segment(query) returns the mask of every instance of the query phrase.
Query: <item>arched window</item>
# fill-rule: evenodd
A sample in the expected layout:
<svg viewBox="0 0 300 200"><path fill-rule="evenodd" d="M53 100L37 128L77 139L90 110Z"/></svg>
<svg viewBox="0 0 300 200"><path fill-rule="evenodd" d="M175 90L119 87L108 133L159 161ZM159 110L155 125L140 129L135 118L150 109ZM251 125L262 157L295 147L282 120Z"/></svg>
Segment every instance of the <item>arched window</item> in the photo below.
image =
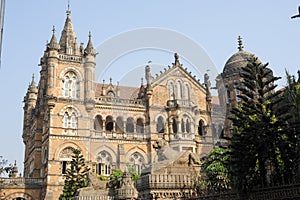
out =
<svg viewBox="0 0 300 200"><path fill-rule="evenodd" d="M64 77L63 82L63 93L64 97L71 98L78 98L79 96L79 82L78 82L76 74L72 72L67 72Z"/></svg>
<svg viewBox="0 0 300 200"><path fill-rule="evenodd" d="M185 131L185 124L183 118L181 121L181 132L184 133Z"/></svg>
<svg viewBox="0 0 300 200"><path fill-rule="evenodd" d="M59 159L61 162L61 173L64 174L66 173L67 169L69 169L71 166L72 157L74 153L73 153L75 149L72 147L67 147L65 148L61 151L59 155Z"/></svg>
<svg viewBox="0 0 300 200"><path fill-rule="evenodd" d="M173 118L172 126L173 130L173 133L177 133L177 122L175 118Z"/></svg>
<svg viewBox="0 0 300 200"><path fill-rule="evenodd" d="M116 129L118 130L115 130L119 133L122 133L124 130L124 125L123 118L121 117L117 117L116 122Z"/></svg>
<svg viewBox="0 0 300 200"><path fill-rule="evenodd" d="M160 133L164 133L165 129L164 131L164 118L161 116L159 116L157 122L157 132Z"/></svg>
<svg viewBox="0 0 300 200"><path fill-rule="evenodd" d="M69 91L70 89L69 88L70 80L68 76L66 76L64 82L64 95L65 97L69 97Z"/></svg>
<svg viewBox="0 0 300 200"><path fill-rule="evenodd" d="M77 127L77 118L75 114L76 113L72 113L71 118L71 128L76 129Z"/></svg>
<svg viewBox="0 0 300 200"><path fill-rule="evenodd" d="M198 126L198 135L203 136L204 134L204 121L202 120L200 120Z"/></svg>
<svg viewBox="0 0 300 200"><path fill-rule="evenodd" d="M144 123L142 118L138 118L137 121L137 125L136 130L137 128L137 133L144 133Z"/></svg>
<svg viewBox="0 0 300 200"><path fill-rule="evenodd" d="M76 84L77 81L75 77L73 77L72 81L71 85L72 83L71 87L72 85L71 92L71 96L72 98L76 98L77 96L76 97L77 87L77 82Z"/></svg>
<svg viewBox="0 0 300 200"><path fill-rule="evenodd" d="M98 131L102 131L103 129L103 121L101 116L99 115L98 114L95 118L94 123L94 130Z"/></svg>
<svg viewBox="0 0 300 200"><path fill-rule="evenodd" d="M132 154L129 158L129 166L134 168L136 172L136 173L140 174L141 173L143 168L145 168L145 161L143 157L140 153L136 152Z"/></svg>
<svg viewBox="0 0 300 200"><path fill-rule="evenodd" d="M115 97L115 95L113 91L111 90L107 92L107 96L114 97Z"/></svg>
<svg viewBox="0 0 300 200"><path fill-rule="evenodd" d="M177 81L177 99L182 99L182 86L180 81Z"/></svg>
<svg viewBox="0 0 300 200"><path fill-rule="evenodd" d="M63 128L68 128L69 117L67 111L64 115L63 120Z"/></svg>
<svg viewBox="0 0 300 200"><path fill-rule="evenodd" d="M133 118L127 118L126 127L126 132L133 133L134 133L134 122Z"/></svg>
<svg viewBox="0 0 300 200"><path fill-rule="evenodd" d="M111 171L112 163L112 158L110 154L106 151L101 151L97 156L97 162L98 162L96 166L96 173L99 175L110 175Z"/></svg>
<svg viewBox="0 0 300 200"><path fill-rule="evenodd" d="M186 132L189 133L191 132L191 127L189 119L186 119Z"/></svg>
<svg viewBox="0 0 300 200"><path fill-rule="evenodd" d="M174 100L175 99L174 86L174 85L171 81L169 84L168 82L169 96L170 100Z"/></svg>
<svg viewBox="0 0 300 200"><path fill-rule="evenodd" d="M184 89L185 93L185 99L189 100L190 98L190 92L189 85L187 84L185 84L185 91Z"/></svg>
<svg viewBox="0 0 300 200"><path fill-rule="evenodd" d="M111 116L107 116L106 119L105 124L106 122L106 131L113 131L113 118Z"/></svg>

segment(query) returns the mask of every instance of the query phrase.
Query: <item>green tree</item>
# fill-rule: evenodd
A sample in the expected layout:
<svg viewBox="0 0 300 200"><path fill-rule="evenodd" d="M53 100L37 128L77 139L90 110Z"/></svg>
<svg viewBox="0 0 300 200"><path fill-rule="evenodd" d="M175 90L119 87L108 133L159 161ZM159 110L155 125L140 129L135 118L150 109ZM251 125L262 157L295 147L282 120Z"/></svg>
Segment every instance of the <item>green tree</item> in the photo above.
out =
<svg viewBox="0 0 300 200"><path fill-rule="evenodd" d="M72 160L70 166L70 168L66 170L64 187L63 190L63 194L61 194L59 199L62 200L70 200L74 197L76 193L79 188L82 188L87 186L87 173L88 173L90 169L86 166L84 157L82 155L80 150L76 149L73 152Z"/></svg>
<svg viewBox="0 0 300 200"><path fill-rule="evenodd" d="M0 176L4 174L5 175L10 174L13 168L13 165L12 164L8 164L7 165L8 161L9 160L3 159L3 156L0 156Z"/></svg>
<svg viewBox="0 0 300 200"><path fill-rule="evenodd" d="M230 182L228 165L229 155L228 150L224 148L216 148L212 150L211 150L209 154L205 159L202 165L203 171L205 173L206 177L206 186L208 190L208 191L219 192L223 192L230 189L231 184Z"/></svg>
<svg viewBox="0 0 300 200"><path fill-rule="evenodd" d="M285 153L283 147L287 143L286 139L288 133L285 132L288 128L287 120L290 116L286 114L288 110L282 103L283 99L280 91L275 92L276 85L273 83L280 77L274 77L271 69L267 68L268 64L261 64L258 59L253 57L247 66L242 68L240 75L242 78L242 86L238 88L241 92L239 96L242 100L241 105L232 110L233 117L229 118L233 121L233 132L231 140L231 156L230 160L232 177L235 185L239 192L245 192L255 185L265 186L271 183L281 183L282 176L288 161Z"/></svg>
<svg viewBox="0 0 300 200"><path fill-rule="evenodd" d="M117 189L121 187L120 186L124 172L122 170L118 169L115 170L114 169L110 176L109 182L108 184L111 189L112 189L115 193ZM127 169L131 176L131 178L134 182L135 184L136 179L137 179L142 175L138 173L137 173L135 168L130 166L128 166Z"/></svg>

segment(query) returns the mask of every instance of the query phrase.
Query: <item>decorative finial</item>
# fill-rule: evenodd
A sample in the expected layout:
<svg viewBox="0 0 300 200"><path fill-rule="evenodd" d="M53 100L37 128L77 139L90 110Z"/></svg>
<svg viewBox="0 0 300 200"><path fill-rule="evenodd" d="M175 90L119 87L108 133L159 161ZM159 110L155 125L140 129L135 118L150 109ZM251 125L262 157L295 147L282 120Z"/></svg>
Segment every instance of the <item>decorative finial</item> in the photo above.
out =
<svg viewBox="0 0 300 200"><path fill-rule="evenodd" d="M242 51L244 47L243 45L241 36L238 36L238 47L239 51Z"/></svg>
<svg viewBox="0 0 300 200"><path fill-rule="evenodd" d="M32 82L34 82L34 72L32 75Z"/></svg>
<svg viewBox="0 0 300 200"><path fill-rule="evenodd" d="M148 63L152 63L151 59L150 61L149 59Z"/></svg>
<svg viewBox="0 0 300 200"><path fill-rule="evenodd" d="M178 61L179 57L178 53L175 53L174 55L175 61Z"/></svg>
<svg viewBox="0 0 300 200"><path fill-rule="evenodd" d="M88 36L90 40L92 36L91 34L91 31L89 31L89 35Z"/></svg>
<svg viewBox="0 0 300 200"><path fill-rule="evenodd" d="M143 85L143 76L141 79L141 85Z"/></svg>
<svg viewBox="0 0 300 200"><path fill-rule="evenodd" d="M71 13L70 8L70 4L69 0L68 1L68 10L66 12L68 17Z"/></svg>
<svg viewBox="0 0 300 200"><path fill-rule="evenodd" d="M53 26L53 30L52 28L53 36L55 34L56 30L54 24Z"/></svg>
<svg viewBox="0 0 300 200"><path fill-rule="evenodd" d="M110 84L112 84L112 78L110 76Z"/></svg>

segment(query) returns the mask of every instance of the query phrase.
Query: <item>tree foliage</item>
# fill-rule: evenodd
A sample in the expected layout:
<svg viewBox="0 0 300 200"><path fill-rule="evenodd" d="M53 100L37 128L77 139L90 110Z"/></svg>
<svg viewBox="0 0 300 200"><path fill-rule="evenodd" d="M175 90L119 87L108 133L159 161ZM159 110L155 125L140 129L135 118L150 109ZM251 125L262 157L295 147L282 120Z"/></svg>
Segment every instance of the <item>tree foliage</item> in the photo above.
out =
<svg viewBox="0 0 300 200"><path fill-rule="evenodd" d="M242 100L241 105L232 110L233 117L229 118L233 121L233 130L230 147L231 151L230 167L235 188L241 192L245 192L255 185L264 186L271 184L280 184L283 182L282 178L287 172L290 173L289 168L291 161L290 153L293 148L288 148L291 144L290 140L292 136L288 122L290 118L289 109L283 102L282 90L275 92L276 85L273 83L280 77L274 77L271 70L267 66L269 65L260 63L256 58L252 58L247 66L242 68L240 75L242 78L242 86L238 88L241 92L239 96Z"/></svg>
<svg viewBox="0 0 300 200"><path fill-rule="evenodd" d="M62 200L70 200L74 197L76 193L79 188L82 188L87 186L87 174L90 169L86 166L84 157L82 155L80 150L76 149L73 152L72 160L70 166L66 171L65 177L65 181L63 190L63 194L61 194L59 199Z"/></svg>
<svg viewBox="0 0 300 200"><path fill-rule="evenodd" d="M121 181L124 174L124 172L122 170L118 169L114 170L110 176L109 183L109 187L114 190L120 188ZM132 181L133 179L134 184L135 182L141 175L140 173L137 173L135 168L133 167L128 166L127 169L131 176Z"/></svg>
<svg viewBox="0 0 300 200"><path fill-rule="evenodd" d="M229 169L228 163L229 159L229 154L227 149L223 148L216 148L212 150L211 151L207 157L202 164L203 170L206 176L206 188L208 191L219 192L223 192L230 189L231 183L230 184Z"/></svg>

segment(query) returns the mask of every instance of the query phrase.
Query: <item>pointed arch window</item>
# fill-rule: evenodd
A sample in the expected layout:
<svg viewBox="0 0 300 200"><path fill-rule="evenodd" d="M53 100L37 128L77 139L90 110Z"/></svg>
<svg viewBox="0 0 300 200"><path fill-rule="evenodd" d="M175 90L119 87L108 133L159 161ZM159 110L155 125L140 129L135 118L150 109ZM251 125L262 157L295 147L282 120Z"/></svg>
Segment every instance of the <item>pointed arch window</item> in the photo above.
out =
<svg viewBox="0 0 300 200"><path fill-rule="evenodd" d="M169 84L168 82L169 96L170 100L174 100L175 99L174 86L174 85L171 81Z"/></svg>
<svg viewBox="0 0 300 200"><path fill-rule="evenodd" d="M71 128L76 129L77 127L77 118L75 114L76 113L72 113L71 118Z"/></svg>
<svg viewBox="0 0 300 200"><path fill-rule="evenodd" d="M70 88L69 90L69 84L70 80L68 76L66 76L64 82L64 95L65 97L69 97L69 92Z"/></svg>
<svg viewBox="0 0 300 200"><path fill-rule="evenodd" d="M71 83L72 85L71 92L71 96L72 98L76 98L77 96L76 97L77 87L77 82L76 84L77 81L75 77L74 76Z"/></svg>
<svg viewBox="0 0 300 200"><path fill-rule="evenodd" d="M185 131L185 124L183 118L181 121L181 132L184 133Z"/></svg>
<svg viewBox="0 0 300 200"><path fill-rule="evenodd" d="M145 160L141 154L137 152L133 153L129 158L129 166L130 166L134 169L136 173L140 174L145 167Z"/></svg>
<svg viewBox="0 0 300 200"><path fill-rule="evenodd" d="M101 151L97 156L97 162L98 162L96 166L96 173L99 175L109 175L111 174L112 162L112 158L110 154L106 151Z"/></svg>
<svg viewBox="0 0 300 200"><path fill-rule="evenodd" d="M63 82L63 96L67 98L79 98L79 92L80 94L79 88L79 84L78 79L75 73L71 72L67 72L64 77Z"/></svg>
<svg viewBox="0 0 300 200"><path fill-rule="evenodd" d="M191 132L191 127L189 119L187 119L186 122L186 132L189 133Z"/></svg>
<svg viewBox="0 0 300 200"><path fill-rule="evenodd" d="M69 121L68 117L69 119L67 111L64 115L63 120L63 128L68 128L68 122Z"/></svg>
<svg viewBox="0 0 300 200"><path fill-rule="evenodd" d="M78 122L77 117L75 113L76 112L65 112L65 113L63 117L63 128L68 128L77 129L77 126Z"/></svg>
<svg viewBox="0 0 300 200"><path fill-rule="evenodd" d="M185 84L185 91L184 89L185 93L185 99L188 100L190 99L190 89L188 84Z"/></svg>
<svg viewBox="0 0 300 200"><path fill-rule="evenodd" d="M182 99L182 86L180 81L177 81L177 99Z"/></svg>
<svg viewBox="0 0 300 200"><path fill-rule="evenodd" d="M160 133L164 133L165 129L164 131L164 118L161 116L159 116L157 122L157 132Z"/></svg>
<svg viewBox="0 0 300 200"><path fill-rule="evenodd" d="M198 135L203 136L204 134L204 122L202 119L199 121L198 128Z"/></svg>

